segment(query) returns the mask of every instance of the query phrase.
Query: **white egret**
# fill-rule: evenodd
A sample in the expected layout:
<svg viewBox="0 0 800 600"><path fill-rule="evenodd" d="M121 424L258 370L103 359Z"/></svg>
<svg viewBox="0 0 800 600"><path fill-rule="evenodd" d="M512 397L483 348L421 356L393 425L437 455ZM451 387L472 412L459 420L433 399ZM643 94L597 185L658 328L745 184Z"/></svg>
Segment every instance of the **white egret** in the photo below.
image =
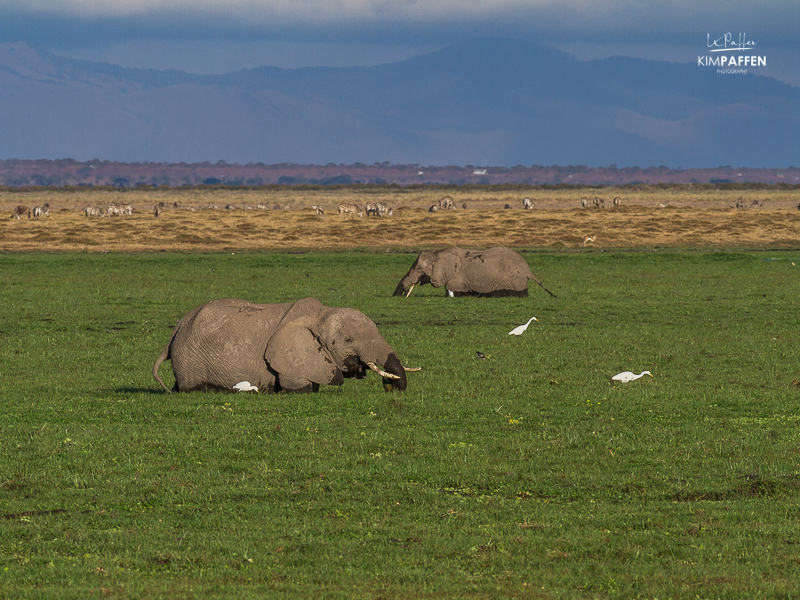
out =
<svg viewBox="0 0 800 600"><path fill-rule="evenodd" d="M612 381L620 383L625 383L636 380L645 375L654 376L648 371L644 371L638 375L633 373L629 371L625 371L618 374L612 377Z"/></svg>
<svg viewBox="0 0 800 600"><path fill-rule="evenodd" d="M249 381L242 381L233 386L233 389L237 391L237 392L252 391L258 392L258 388L250 383Z"/></svg>
<svg viewBox="0 0 800 600"><path fill-rule="evenodd" d="M526 324L518 326L510 331L508 335L520 335L525 332L532 321L538 321L537 317L531 317Z"/></svg>

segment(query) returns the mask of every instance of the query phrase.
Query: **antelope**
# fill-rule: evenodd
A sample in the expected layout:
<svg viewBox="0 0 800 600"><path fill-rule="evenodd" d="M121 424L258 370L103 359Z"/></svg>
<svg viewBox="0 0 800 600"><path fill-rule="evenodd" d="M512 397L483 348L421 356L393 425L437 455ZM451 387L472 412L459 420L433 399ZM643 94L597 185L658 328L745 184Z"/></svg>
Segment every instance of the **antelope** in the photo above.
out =
<svg viewBox="0 0 800 600"><path fill-rule="evenodd" d="M33 212L33 216L38 218L44 216L49 217L50 206L47 202L44 206L38 206L34 207Z"/></svg>
<svg viewBox="0 0 800 600"><path fill-rule="evenodd" d="M596 237L597 236L591 235L593 236L585 236L583 244L585 247L587 243L592 243L595 241Z"/></svg>
<svg viewBox="0 0 800 600"><path fill-rule="evenodd" d="M447 210L451 209L455 209L455 205L453 200L451 196L447 196L442 198L438 201L438 208L441 209Z"/></svg>
<svg viewBox="0 0 800 600"><path fill-rule="evenodd" d="M347 213L352 219L355 214L358 214L359 218L363 218L363 212L360 207L354 204L347 204L343 203L338 205L338 209L340 218L343 217Z"/></svg>
<svg viewBox="0 0 800 600"><path fill-rule="evenodd" d="M26 214L29 219L31 216L31 211L29 207L22 205L18 205L13 209L12 214L12 218L20 219L21 215Z"/></svg>

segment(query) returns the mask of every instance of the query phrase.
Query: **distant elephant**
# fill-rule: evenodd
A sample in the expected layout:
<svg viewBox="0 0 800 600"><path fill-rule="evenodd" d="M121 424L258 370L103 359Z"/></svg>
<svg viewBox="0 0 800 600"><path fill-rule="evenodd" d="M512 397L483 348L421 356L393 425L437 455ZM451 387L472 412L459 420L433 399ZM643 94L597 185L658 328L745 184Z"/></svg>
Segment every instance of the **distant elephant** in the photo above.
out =
<svg viewBox="0 0 800 600"><path fill-rule="evenodd" d="M469 295L487 297L514 296L528 296L527 282L531 279L535 281L552 296L555 297L531 272L527 261L515 251L504 247L494 247L484 251L453 248L421 252L409 271L398 284L393 295L401 296L410 285L408 295L417 283L421 285L429 283L434 287L445 286L447 295L456 297Z"/></svg>
<svg viewBox="0 0 800 600"><path fill-rule="evenodd" d="M247 381L263 392L316 392L320 384L342 385L344 378L364 378L367 367L382 375L385 389L405 390L407 386L406 371L396 353L380 334L374 322L355 309L326 307L314 298L306 298L293 303L271 304L254 304L244 300L228 298L211 301L191 311L177 325L169 342L153 365L153 375L164 388L170 391L158 375L158 370L163 360L170 360L176 380L173 391L233 390L236 384Z"/></svg>

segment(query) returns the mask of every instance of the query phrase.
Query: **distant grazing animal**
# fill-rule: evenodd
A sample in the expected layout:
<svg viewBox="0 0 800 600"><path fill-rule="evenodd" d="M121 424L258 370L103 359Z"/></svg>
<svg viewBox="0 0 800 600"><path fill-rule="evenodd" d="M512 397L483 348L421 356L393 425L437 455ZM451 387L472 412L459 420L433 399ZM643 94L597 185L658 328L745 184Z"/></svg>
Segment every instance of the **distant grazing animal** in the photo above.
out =
<svg viewBox="0 0 800 600"><path fill-rule="evenodd" d="M29 219L31 215L31 211L29 207L22 205L18 205L13 209L12 214L12 218L20 219L21 215L26 214Z"/></svg>
<svg viewBox="0 0 800 600"><path fill-rule="evenodd" d="M467 209L467 205L465 201L462 205L462 209Z"/></svg>
<svg viewBox="0 0 800 600"><path fill-rule="evenodd" d="M582 197L581 200L581 205L584 209L585 208L588 206L589 202L588 198L584 197Z"/></svg>
<svg viewBox="0 0 800 600"><path fill-rule="evenodd" d="M448 196L441 198L438 202L438 209L448 210L455 209L455 205L452 197Z"/></svg>
<svg viewBox="0 0 800 600"><path fill-rule="evenodd" d="M325 213L321 206L316 205L312 205L312 207L310 207L316 211L316 216L321 219L325 219Z"/></svg>
<svg viewBox="0 0 800 600"><path fill-rule="evenodd" d="M122 216L122 210L120 204L113 204L108 206L106 212L104 216L108 217L117 216Z"/></svg>
<svg viewBox="0 0 800 600"><path fill-rule="evenodd" d="M620 206L621 204L621 198L619 197L615 197L613 200L613 205L616 206Z"/></svg>
<svg viewBox="0 0 800 600"><path fill-rule="evenodd" d="M359 218L363 218L363 212L361 208L354 204L350 204L342 203L338 205L338 209L340 218L347 214L352 218L356 214L358 214Z"/></svg>
<svg viewBox="0 0 800 600"><path fill-rule="evenodd" d="M378 215L378 210L376 204L372 203L366 203L364 206L364 210L367 216L373 216L377 217Z"/></svg>
<svg viewBox="0 0 800 600"><path fill-rule="evenodd" d="M88 206L84 208L84 212L86 217L97 217L101 216L101 211L98 207Z"/></svg>
<svg viewBox="0 0 800 600"><path fill-rule="evenodd" d="M231 204L227 204L225 207L225 210L231 211L236 209L236 207L235 206Z"/></svg>
<svg viewBox="0 0 800 600"><path fill-rule="evenodd" d="M592 243L595 241L596 237L597 236L585 236L584 242L583 244L585 247L587 243Z"/></svg>
<svg viewBox="0 0 800 600"><path fill-rule="evenodd" d="M505 204L504 209L512 209L512 206L509 204Z"/></svg>
<svg viewBox="0 0 800 600"><path fill-rule="evenodd" d="M33 212L33 216L38 218L44 216L49 217L50 206L47 202L44 206L38 206L34 207Z"/></svg>
<svg viewBox="0 0 800 600"><path fill-rule="evenodd" d="M179 206L178 202L174 202L173 204L173 208L178 210Z"/></svg>
<svg viewBox="0 0 800 600"><path fill-rule="evenodd" d="M428 210L429 213L436 213L438 210L438 206L436 205L431 205L429 209Z"/></svg>
<svg viewBox="0 0 800 600"><path fill-rule="evenodd" d="M133 209L132 205L128 204L124 205L122 205L121 208L122 214L128 216L132 216L133 210Z"/></svg>
<svg viewBox="0 0 800 600"><path fill-rule="evenodd" d="M523 208L526 210L531 210L533 209L533 205L531 199L527 197L523 199Z"/></svg>
<svg viewBox="0 0 800 600"><path fill-rule="evenodd" d="M157 204L153 206L153 212L155 217L159 217L160 215L163 211L162 207Z"/></svg>
<svg viewBox="0 0 800 600"><path fill-rule="evenodd" d="M385 216L392 216L392 212L388 205L383 202L377 202L375 205L377 212L377 216L381 218Z"/></svg>
<svg viewBox="0 0 800 600"><path fill-rule="evenodd" d="M605 200L601 198L595 196L594 201L594 206L597 207L604 208L605 202Z"/></svg>
<svg viewBox="0 0 800 600"><path fill-rule="evenodd" d="M760 208L763 207L763 202L759 202L758 200L753 200L751 204L751 208L752 207Z"/></svg>
<svg viewBox="0 0 800 600"><path fill-rule="evenodd" d="M256 210L268 210L268 208L266 205L262 204L257 204L256 208L258 209Z"/></svg>

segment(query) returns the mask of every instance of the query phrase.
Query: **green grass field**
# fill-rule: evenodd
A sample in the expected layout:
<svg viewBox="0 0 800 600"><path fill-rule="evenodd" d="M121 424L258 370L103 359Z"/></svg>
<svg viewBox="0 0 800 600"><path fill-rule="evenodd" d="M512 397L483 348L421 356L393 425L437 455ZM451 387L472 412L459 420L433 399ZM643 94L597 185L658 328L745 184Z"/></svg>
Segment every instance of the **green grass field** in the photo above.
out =
<svg viewBox="0 0 800 600"><path fill-rule="evenodd" d="M415 255L388 253L225 253L206 254L0 254L0 405L0 598L636 598L795 598L800 580L800 427L797 302L800 252L526 253L533 271L559 298L553 299L532 282L526 299L447 299L441 289L417 288L409 299L390 297ZM149 371L181 315L212 298L240 297L257 302L289 302L310 295L331 306L353 306L370 316L407 366L421 366L404 393L385 393L376 375L308 395L165 394ZM611 374L646 369L656 376L612 388ZM507 333L533 315L539 319L519 338ZM161 375L172 384L168 362Z"/></svg>

